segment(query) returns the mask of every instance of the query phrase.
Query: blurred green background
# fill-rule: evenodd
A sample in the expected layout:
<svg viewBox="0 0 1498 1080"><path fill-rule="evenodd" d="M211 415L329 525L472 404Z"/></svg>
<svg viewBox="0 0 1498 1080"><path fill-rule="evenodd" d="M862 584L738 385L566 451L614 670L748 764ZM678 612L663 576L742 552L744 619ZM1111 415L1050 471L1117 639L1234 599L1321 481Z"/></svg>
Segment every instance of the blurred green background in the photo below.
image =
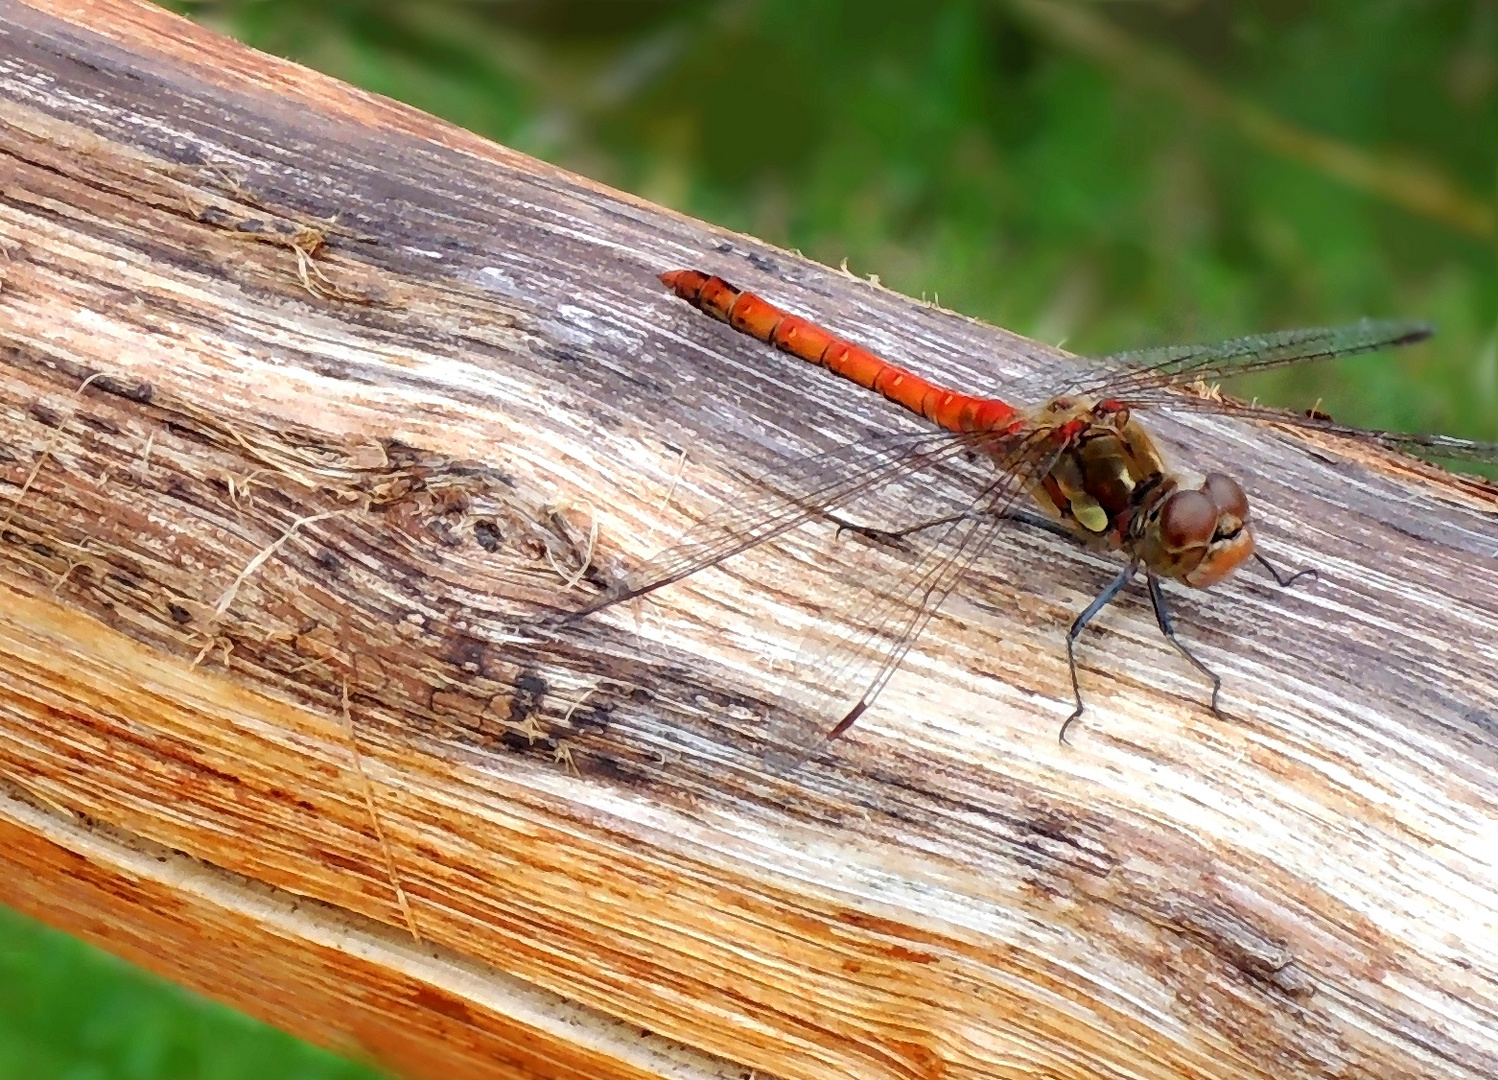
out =
<svg viewBox="0 0 1498 1080"><path fill-rule="evenodd" d="M1432 345L1263 379L1240 391L1300 409L1320 400L1341 421L1498 440L1498 0L1339 0L1042 2L1038 0L389 0L245 0L168 5L245 42L410 103L517 148L686 212L878 278L892 287L1085 354L1379 315L1431 318L1440 334ZM0 1077L351 1077L372 1075L153 980L85 947L0 910Z"/></svg>

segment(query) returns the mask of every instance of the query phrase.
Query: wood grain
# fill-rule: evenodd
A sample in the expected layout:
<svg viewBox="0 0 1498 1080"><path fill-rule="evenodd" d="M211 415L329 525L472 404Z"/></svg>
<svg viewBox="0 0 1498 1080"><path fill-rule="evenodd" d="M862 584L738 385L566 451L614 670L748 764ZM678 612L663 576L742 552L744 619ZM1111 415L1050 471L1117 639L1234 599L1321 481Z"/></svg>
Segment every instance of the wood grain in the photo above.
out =
<svg viewBox="0 0 1498 1080"><path fill-rule="evenodd" d="M1131 594L1081 644L1087 713L1062 747L1055 731L1071 708L1063 631L1115 568L1107 559L1017 527L941 612L878 704L833 752L788 775L765 770L762 706L803 631L883 559L816 527L620 610L541 636L525 620L572 609L725 499L743 498L745 474L876 432L914 426L881 401L744 339L666 296L657 272L701 265L942 381L1030 399L1081 369L1053 350L629 198L138 4L0 3L0 769L5 901L309 1037L371 1055L412 1076L1483 1077L1498 1071L1498 499L1490 486L1377 450L1189 414L1151 417L1173 454L1204 469L1229 464L1253 494L1263 547L1282 564L1318 567L1316 585L1286 592L1251 574L1176 602L1182 633L1224 677L1224 719L1208 712L1200 678L1160 640L1144 597Z"/></svg>

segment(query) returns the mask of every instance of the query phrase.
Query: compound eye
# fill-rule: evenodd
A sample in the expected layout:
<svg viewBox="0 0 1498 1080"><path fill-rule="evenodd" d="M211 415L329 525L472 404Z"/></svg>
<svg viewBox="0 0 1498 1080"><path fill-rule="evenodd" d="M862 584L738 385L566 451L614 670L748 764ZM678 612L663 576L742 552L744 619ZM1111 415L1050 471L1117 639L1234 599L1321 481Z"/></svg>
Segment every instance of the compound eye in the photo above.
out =
<svg viewBox="0 0 1498 1080"><path fill-rule="evenodd" d="M1236 479L1221 473L1211 473L1206 476L1201 489L1203 494L1217 507L1225 517L1235 519L1239 528L1247 521L1249 513L1248 499Z"/></svg>
<svg viewBox="0 0 1498 1080"><path fill-rule="evenodd" d="M1181 490L1169 496L1161 509L1159 523L1161 540L1168 551L1175 551L1206 547L1213 540L1220 510L1203 491Z"/></svg>

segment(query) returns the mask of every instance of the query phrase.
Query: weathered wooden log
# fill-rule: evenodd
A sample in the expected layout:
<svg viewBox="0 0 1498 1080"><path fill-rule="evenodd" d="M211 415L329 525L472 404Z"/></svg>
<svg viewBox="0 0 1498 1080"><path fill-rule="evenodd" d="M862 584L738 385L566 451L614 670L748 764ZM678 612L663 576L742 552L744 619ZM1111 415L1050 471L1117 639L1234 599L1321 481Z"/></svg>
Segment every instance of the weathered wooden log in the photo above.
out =
<svg viewBox="0 0 1498 1080"><path fill-rule="evenodd" d="M1115 567L1049 536L1015 528L948 603L874 709L832 751L787 774L765 769L761 708L818 604L892 557L819 526L660 591L652 600L539 635L526 620L571 609L745 485L741 474L908 422L880 400L736 335L665 295L655 274L680 265L716 270L938 379L1022 397L1075 369L1056 352L631 199L127 0L53 4L0 1L0 681L0 899L289 1030L373 1056L411 1076L1480 1077L1498 1075L1498 503L1492 487L1384 452L1243 423L1162 415L1157 426L1179 455L1242 474L1256 501L1263 546L1285 564L1319 568L1316 584L1286 592L1251 574L1177 601L1182 632L1224 677L1223 718L1208 712L1201 678L1160 640L1144 598L1126 597L1082 644L1087 713L1062 747L1055 732L1072 705L1062 634Z"/></svg>

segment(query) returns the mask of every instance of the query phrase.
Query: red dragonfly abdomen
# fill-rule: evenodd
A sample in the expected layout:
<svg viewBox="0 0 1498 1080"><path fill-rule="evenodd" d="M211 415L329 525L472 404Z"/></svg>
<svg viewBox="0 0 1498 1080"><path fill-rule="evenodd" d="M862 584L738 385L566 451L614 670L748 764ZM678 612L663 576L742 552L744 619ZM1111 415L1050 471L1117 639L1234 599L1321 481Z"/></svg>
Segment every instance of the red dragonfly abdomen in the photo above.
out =
<svg viewBox="0 0 1498 1080"><path fill-rule="evenodd" d="M724 280L695 270L679 269L662 273L659 279L682 299L738 330L880 394L916 414L954 432L982 432L1011 427L1022 419L1014 408L1000 400L962 394L940 386L892 364L798 316L787 313L754 294L737 288Z"/></svg>

